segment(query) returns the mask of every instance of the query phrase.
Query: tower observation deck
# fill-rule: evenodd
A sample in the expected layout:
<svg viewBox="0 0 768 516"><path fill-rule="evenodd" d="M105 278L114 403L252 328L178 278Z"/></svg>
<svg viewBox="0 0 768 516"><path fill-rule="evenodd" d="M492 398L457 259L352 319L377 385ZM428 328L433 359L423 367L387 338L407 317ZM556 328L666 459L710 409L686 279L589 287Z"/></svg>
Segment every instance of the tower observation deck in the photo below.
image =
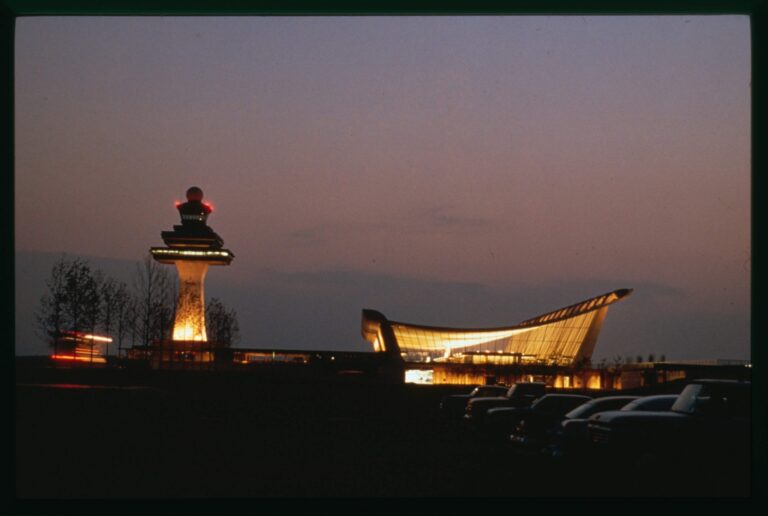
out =
<svg viewBox="0 0 768 516"><path fill-rule="evenodd" d="M175 264L179 278L179 285L172 339L175 342L207 342L205 324L204 281L209 265L229 265L235 256L231 251L223 248L223 239L207 225L207 219L213 210L211 206L203 201L203 193L201 189L193 186L186 191L187 202L176 204L181 218L181 224L173 226L173 231L163 231L161 235L166 247L151 247L150 252L155 261L165 264Z"/></svg>

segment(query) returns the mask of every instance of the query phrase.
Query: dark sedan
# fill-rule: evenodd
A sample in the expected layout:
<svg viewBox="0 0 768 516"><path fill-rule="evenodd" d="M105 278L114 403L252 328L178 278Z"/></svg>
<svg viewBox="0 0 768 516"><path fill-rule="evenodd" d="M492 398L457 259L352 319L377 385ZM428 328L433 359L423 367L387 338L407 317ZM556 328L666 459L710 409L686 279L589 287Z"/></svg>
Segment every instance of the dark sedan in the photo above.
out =
<svg viewBox="0 0 768 516"><path fill-rule="evenodd" d="M574 417L585 417L584 414L592 414L598 411L621 407L634 398L628 397L616 397L593 399L585 396L567 395L560 395L562 397L557 404L551 402L549 407L540 407L536 410L532 410L519 419L512 433L509 437L510 442L520 447L531 449L541 447L553 433L560 423L570 415Z"/></svg>
<svg viewBox="0 0 768 516"><path fill-rule="evenodd" d="M596 451L609 458L620 454L633 457L638 463L649 464L676 461L680 464L686 463L709 467L745 469L749 461L751 402L751 382L711 379L699 379L687 384L669 411L640 412L636 411L613 411L597 414L591 418L588 425L589 437Z"/></svg>
<svg viewBox="0 0 768 516"><path fill-rule="evenodd" d="M550 442L543 451L552 457L559 458L567 454L572 454L583 450L588 441L588 424L590 420L598 420L602 417L602 413L618 410L625 411L664 411L669 410L679 395L653 395L642 397L622 396L599 398L592 403L586 404L567 414L559 426L555 428L550 438ZM611 400L626 400L623 405L619 403L614 407L610 407Z"/></svg>
<svg viewBox="0 0 768 516"><path fill-rule="evenodd" d="M440 403L440 409L442 414L449 418L461 418L464 414L467 403L469 399L481 397L489 397L504 396L508 390L508 387L499 385L482 385L474 388L470 393L466 394L449 395L444 397Z"/></svg>
<svg viewBox="0 0 768 516"><path fill-rule="evenodd" d="M535 401L528 407L511 407L495 408L488 411L485 420L485 429L488 434L494 437L506 438L523 418L561 418L566 413L578 406L591 400L590 396L567 394L546 394Z"/></svg>

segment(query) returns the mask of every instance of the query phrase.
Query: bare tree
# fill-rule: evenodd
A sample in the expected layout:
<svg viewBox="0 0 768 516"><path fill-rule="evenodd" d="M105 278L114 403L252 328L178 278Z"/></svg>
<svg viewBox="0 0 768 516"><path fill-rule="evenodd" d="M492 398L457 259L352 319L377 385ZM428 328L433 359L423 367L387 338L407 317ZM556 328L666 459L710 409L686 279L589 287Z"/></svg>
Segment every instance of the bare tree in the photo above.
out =
<svg viewBox="0 0 768 516"><path fill-rule="evenodd" d="M139 303L135 295L129 296L126 314L127 326L131 339L131 345L132 347L136 345L136 341L140 338L139 317Z"/></svg>
<svg viewBox="0 0 768 516"><path fill-rule="evenodd" d="M163 270L164 274L161 282L162 294L156 313L157 321L156 325L158 337L163 340L171 340L173 331L176 304L177 290L177 284L172 275L167 270Z"/></svg>
<svg viewBox="0 0 768 516"><path fill-rule="evenodd" d="M104 292L109 288L104 286L115 282L107 277L99 270L94 270L86 259L78 258L68 259L63 255L52 267L51 275L46 284L48 292L42 296L36 315L37 326L42 334L54 346L54 355L58 352L58 341L63 331L88 331L94 335L98 328L104 328L105 319ZM107 322L106 328L107 332L112 322Z"/></svg>
<svg viewBox="0 0 768 516"><path fill-rule="evenodd" d="M168 271L156 262L148 255L137 265L134 283L137 305L138 336L141 343L145 345L149 344L154 340L160 340L164 339L165 326L163 322L169 317L165 310L169 306L172 314L172 294L173 290L171 277Z"/></svg>
<svg viewBox="0 0 768 516"><path fill-rule="evenodd" d="M152 333L153 339L162 340L168 340L172 337L173 321L173 307L165 300L160 300L154 304L152 308L153 312L152 323Z"/></svg>
<svg viewBox="0 0 768 516"><path fill-rule="evenodd" d="M64 311L70 331L81 331L89 327L89 316L86 309L90 300L93 277L91 268L87 261L80 258L75 258L66 269L65 276L66 301L64 305Z"/></svg>
<svg viewBox="0 0 768 516"><path fill-rule="evenodd" d="M206 310L206 322L208 338L219 345L225 347L230 347L239 340L239 327L236 310L227 308L218 298L213 298L207 303Z"/></svg>
<svg viewBox="0 0 768 516"><path fill-rule="evenodd" d="M57 354L57 344L60 333L67 325L65 310L65 306L67 302L66 275L69 263L63 254L53 265L50 276L46 283L48 291L42 296L38 308L35 313L35 322L39 336L54 348L54 354Z"/></svg>
<svg viewBox="0 0 768 516"><path fill-rule="evenodd" d="M100 286L101 308L101 326L105 334L111 336L111 332L113 327L117 321L117 296L118 284L112 277L105 277ZM109 344L107 342L106 355L109 356Z"/></svg>
<svg viewBox="0 0 768 516"><path fill-rule="evenodd" d="M103 273L99 270L91 271L88 265L90 273L84 276L81 288L83 297L84 326L92 336L96 333L97 327L101 324L102 304L101 290L104 279ZM93 338L91 337L90 346L90 351L91 361L93 358Z"/></svg>
<svg viewBox="0 0 768 516"><path fill-rule="evenodd" d="M116 325L118 352L119 357L122 351L122 345L124 336L129 332L130 326L130 306L132 300L125 283L121 282L115 285L112 294L111 302L113 303L113 315ZM105 316L105 326L107 326L109 318Z"/></svg>
<svg viewBox="0 0 768 516"><path fill-rule="evenodd" d="M613 357L610 369L609 367L611 388L616 388L617 382L617 378L620 378L621 373L622 369L623 357L617 354Z"/></svg>

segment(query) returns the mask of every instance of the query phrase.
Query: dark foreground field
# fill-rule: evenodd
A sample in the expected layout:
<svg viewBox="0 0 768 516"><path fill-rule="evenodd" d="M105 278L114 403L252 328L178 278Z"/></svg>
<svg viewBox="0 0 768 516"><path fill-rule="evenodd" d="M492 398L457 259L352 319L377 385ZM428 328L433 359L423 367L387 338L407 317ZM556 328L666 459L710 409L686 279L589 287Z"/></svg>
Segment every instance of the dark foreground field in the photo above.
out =
<svg viewBox="0 0 768 516"><path fill-rule="evenodd" d="M437 405L441 395L458 390L420 386L371 385L350 379L341 383L273 382L242 376L216 376L209 373L148 374L143 386L131 378L89 377L90 388L82 388L83 377L18 378L16 398L16 495L19 499L326 497L464 497L749 496L749 471L721 471L716 467L691 470L683 464L667 464L641 469L615 457L610 463L589 461L554 463L537 456L521 455L440 418Z"/></svg>

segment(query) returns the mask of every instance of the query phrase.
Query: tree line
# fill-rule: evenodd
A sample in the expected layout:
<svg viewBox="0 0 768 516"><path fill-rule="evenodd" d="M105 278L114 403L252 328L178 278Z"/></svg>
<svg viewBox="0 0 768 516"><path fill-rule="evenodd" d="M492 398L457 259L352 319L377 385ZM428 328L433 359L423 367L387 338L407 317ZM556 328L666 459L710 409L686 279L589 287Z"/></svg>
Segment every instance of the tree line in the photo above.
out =
<svg viewBox="0 0 768 516"><path fill-rule="evenodd" d="M35 322L38 335L55 348L59 337L64 330L109 335L117 345L119 352L128 345L146 345L159 340L170 340L172 335L177 291L177 284L171 273L148 256L136 264L130 285L125 282L116 280L90 265L87 260L77 257L70 259L62 255L53 266L46 282L46 291L42 297L35 313ZM217 297L206 302L206 328L208 339L228 348L239 340L239 326L235 310L227 308Z"/></svg>

